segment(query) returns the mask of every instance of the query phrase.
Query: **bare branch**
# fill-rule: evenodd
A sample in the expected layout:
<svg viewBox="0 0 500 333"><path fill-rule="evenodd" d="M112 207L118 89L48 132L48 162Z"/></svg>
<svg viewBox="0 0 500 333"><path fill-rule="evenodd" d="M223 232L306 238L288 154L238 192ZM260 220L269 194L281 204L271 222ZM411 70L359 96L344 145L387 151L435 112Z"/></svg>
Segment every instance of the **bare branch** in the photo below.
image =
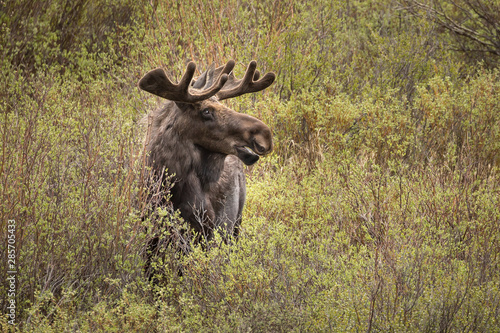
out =
<svg viewBox="0 0 500 333"><path fill-rule="evenodd" d="M459 36L479 46L479 50L496 55L500 55L500 32L499 20L492 16L500 11L500 8L490 8L485 4L479 1L463 0L464 1L448 0L459 12L465 19L460 20L456 15L446 12L439 1L433 1L434 6L413 0L403 2L407 5L404 9L416 16L422 17L417 10L422 10L426 12L429 17L439 25L451 32L454 36ZM466 51L470 52L477 51L478 48L465 48L464 45L462 51Z"/></svg>

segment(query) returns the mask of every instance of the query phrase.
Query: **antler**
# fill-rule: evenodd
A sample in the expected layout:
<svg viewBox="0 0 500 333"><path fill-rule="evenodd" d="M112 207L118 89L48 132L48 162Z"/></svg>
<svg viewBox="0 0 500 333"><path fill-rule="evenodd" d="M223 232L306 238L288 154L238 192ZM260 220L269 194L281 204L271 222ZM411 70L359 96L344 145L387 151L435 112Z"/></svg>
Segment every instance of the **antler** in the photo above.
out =
<svg viewBox="0 0 500 333"><path fill-rule="evenodd" d="M220 90L216 94L219 100L222 100L239 96L248 93L256 92L265 89L273 83L275 79L275 74L271 72L266 73L263 78L259 80L260 74L256 69L257 64L255 60L252 60L248 66L245 74L243 78L239 80L235 78L234 74L231 72L227 81L224 86L224 89Z"/></svg>
<svg viewBox="0 0 500 333"><path fill-rule="evenodd" d="M147 73L139 82L139 86L141 89L156 95L176 102L191 103L195 103L209 98L217 94L222 88L228 79L228 75L234 67L235 63L231 59L218 74L218 76L214 84L207 88L199 91L190 92L190 86L196 67L195 62L189 62L187 66L186 71L178 84L173 84L162 69L158 68Z"/></svg>

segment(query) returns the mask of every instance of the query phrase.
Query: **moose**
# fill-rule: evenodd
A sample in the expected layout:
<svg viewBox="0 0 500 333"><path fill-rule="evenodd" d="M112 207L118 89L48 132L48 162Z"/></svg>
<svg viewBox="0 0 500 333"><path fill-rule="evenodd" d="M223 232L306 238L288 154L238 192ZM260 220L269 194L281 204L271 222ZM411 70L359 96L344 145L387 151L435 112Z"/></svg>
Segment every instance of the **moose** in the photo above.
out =
<svg viewBox="0 0 500 333"><path fill-rule="evenodd" d="M249 93L260 91L270 86L275 79L275 73L269 72L261 78L255 61L250 62L242 79L237 79L232 72L236 62L231 60L224 65L216 68L213 64L197 78L193 79L196 68L195 62L189 62L185 72L178 84L174 84L160 67L150 71L139 81L139 88L167 100L165 105L151 114L150 137L146 147L148 153L147 164L156 175L162 179L169 176L173 177L173 186L170 191L170 202L194 232L208 241L213 238L214 232L218 231L230 238L237 238L246 196L245 176L242 163L252 166L261 157L271 152L273 148L272 132L263 122L251 116L237 112L223 105L220 101ZM157 237L149 245L151 252L158 243Z"/></svg>

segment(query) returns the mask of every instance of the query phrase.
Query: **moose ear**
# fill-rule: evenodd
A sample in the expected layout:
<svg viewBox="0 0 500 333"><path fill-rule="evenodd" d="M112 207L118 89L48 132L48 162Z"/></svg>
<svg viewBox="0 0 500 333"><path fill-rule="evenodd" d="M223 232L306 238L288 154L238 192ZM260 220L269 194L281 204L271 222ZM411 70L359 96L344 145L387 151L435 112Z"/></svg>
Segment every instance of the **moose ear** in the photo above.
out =
<svg viewBox="0 0 500 333"><path fill-rule="evenodd" d="M202 89L210 87L212 82L213 74L215 68L215 64L213 62L208 69L204 72L193 82L192 87L196 89Z"/></svg>
<svg viewBox="0 0 500 333"><path fill-rule="evenodd" d="M166 75L163 69L157 68L158 69L152 70L145 75L139 82L139 87L143 90L158 96L163 97L163 93L169 88L171 84Z"/></svg>
<svg viewBox="0 0 500 333"><path fill-rule="evenodd" d="M207 70L200 75L192 85L193 88L198 89L209 89L217 81L220 76L225 74L228 75L232 75L232 70L235 64L233 60L230 60L225 66L215 67L215 63L212 63Z"/></svg>
<svg viewBox="0 0 500 333"><path fill-rule="evenodd" d="M211 87L214 82L214 80L215 78L216 80L220 73L215 73L215 65L216 64L212 63L206 72L206 80L205 84L203 88L206 89L210 87Z"/></svg>

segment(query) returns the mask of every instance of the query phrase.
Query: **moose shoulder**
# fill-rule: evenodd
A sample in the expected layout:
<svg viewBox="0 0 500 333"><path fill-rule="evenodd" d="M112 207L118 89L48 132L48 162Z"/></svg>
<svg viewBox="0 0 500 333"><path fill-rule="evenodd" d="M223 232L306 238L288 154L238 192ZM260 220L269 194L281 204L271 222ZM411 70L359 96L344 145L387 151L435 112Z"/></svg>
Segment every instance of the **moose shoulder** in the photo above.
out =
<svg viewBox="0 0 500 333"><path fill-rule="evenodd" d="M196 65L192 62L188 63L185 73L178 84L173 84L162 69L156 69L149 72L139 81L139 87L146 91L169 100L164 106L152 114L151 132L147 148L149 152L148 164L159 177L165 177L165 172L173 176L174 185L171 191L171 201L173 206L198 234L211 239L215 230L221 230L228 236L237 236L246 195L245 180L242 164L252 165L262 156L268 154L273 147L271 130L261 121L248 115L236 112L223 105L219 101L248 93L260 91L271 85L275 78L274 73L268 73L259 79L255 61L250 62L243 79L236 79L232 72L235 62L230 60L226 65L217 68L213 66L193 80Z"/></svg>

